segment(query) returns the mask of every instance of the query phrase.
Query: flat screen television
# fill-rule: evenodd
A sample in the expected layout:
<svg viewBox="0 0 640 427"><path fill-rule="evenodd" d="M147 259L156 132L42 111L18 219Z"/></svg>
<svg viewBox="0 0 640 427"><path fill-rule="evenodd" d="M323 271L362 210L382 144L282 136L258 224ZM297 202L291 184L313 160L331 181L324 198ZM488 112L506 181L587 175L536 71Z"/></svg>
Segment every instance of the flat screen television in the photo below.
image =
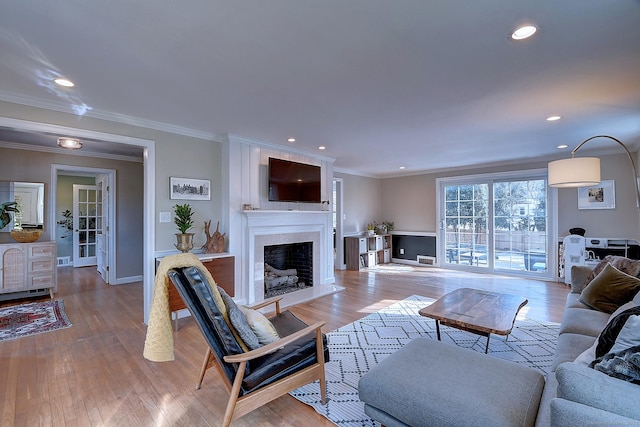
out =
<svg viewBox="0 0 640 427"><path fill-rule="evenodd" d="M290 161L276 158L269 158L269 167L268 172L269 180L268 197L269 201L288 202L321 203L321 168L318 166Z"/></svg>

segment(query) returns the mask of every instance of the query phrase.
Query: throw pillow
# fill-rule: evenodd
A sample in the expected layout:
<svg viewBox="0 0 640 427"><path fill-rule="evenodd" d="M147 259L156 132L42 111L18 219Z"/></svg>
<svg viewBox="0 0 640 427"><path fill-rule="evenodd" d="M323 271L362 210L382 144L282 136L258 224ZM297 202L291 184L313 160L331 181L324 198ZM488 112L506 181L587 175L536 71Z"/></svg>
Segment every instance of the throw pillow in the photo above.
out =
<svg viewBox="0 0 640 427"><path fill-rule="evenodd" d="M622 351L609 353L591 363L590 367L606 374L612 377L616 378L636 384L640 384L640 346L635 346Z"/></svg>
<svg viewBox="0 0 640 427"><path fill-rule="evenodd" d="M585 287L580 296L579 301L594 309L608 313L612 313L619 307L625 303L631 301L640 289L640 279L634 277L622 272L608 263L601 272Z"/></svg>
<svg viewBox="0 0 640 427"><path fill-rule="evenodd" d="M600 339L600 334L594 341L593 345L578 356L573 362L580 364L587 366L596 359L596 349ZM617 317L622 312L637 305L632 300L617 309L611 316L608 321L607 324Z"/></svg>
<svg viewBox="0 0 640 427"><path fill-rule="evenodd" d="M640 345L640 315L630 315L618 335L613 346L610 351L612 353L616 353L632 347Z"/></svg>
<svg viewBox="0 0 640 427"><path fill-rule="evenodd" d="M621 256L611 255L607 255L592 271L586 280L584 286L588 285L605 267L608 264L610 264L619 270L634 277L640 277L640 261L631 259Z"/></svg>
<svg viewBox="0 0 640 427"><path fill-rule="evenodd" d="M230 322L237 333L241 341L246 345L247 349L252 350L259 348L261 346L258 338L253 331L244 313L239 308L234 301L226 292L223 288L219 287L219 291L226 306Z"/></svg>
<svg viewBox="0 0 640 427"><path fill-rule="evenodd" d="M610 352L617 340L619 335L629 319L630 317L640 315L640 306L635 306L622 312L609 321L607 325L601 333L598 339L598 344L596 350L596 357L599 358ZM626 332L623 338L626 340L630 340ZM635 334L637 338L638 333L636 328ZM634 320L631 321L635 323L630 325L636 324Z"/></svg>
<svg viewBox="0 0 640 427"><path fill-rule="evenodd" d="M239 307L246 317L251 328L257 337L261 345L265 345L276 341L280 339L280 337L277 331L271 322L263 315L259 312L241 305Z"/></svg>

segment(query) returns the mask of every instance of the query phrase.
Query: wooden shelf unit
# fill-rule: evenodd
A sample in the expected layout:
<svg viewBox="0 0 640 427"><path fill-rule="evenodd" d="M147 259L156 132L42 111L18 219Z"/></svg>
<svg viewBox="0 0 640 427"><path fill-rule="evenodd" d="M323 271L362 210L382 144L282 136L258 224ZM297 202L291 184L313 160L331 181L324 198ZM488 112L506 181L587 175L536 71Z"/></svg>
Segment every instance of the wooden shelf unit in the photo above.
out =
<svg viewBox="0 0 640 427"><path fill-rule="evenodd" d="M391 262L392 238L390 234L381 234L383 235L360 236L349 236L345 238L346 268L349 270L357 270L374 266L380 264Z"/></svg>

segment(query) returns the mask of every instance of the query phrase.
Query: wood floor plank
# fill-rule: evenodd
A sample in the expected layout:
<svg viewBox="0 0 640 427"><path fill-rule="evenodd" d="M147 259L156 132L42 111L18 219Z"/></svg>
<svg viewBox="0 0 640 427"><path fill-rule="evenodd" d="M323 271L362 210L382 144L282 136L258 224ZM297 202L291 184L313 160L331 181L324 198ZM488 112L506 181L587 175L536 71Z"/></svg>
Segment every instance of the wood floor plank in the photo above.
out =
<svg viewBox="0 0 640 427"><path fill-rule="evenodd" d="M181 319L179 331L175 335L176 361L164 363L152 363L141 357L147 327L143 324L141 283L112 286L105 285L92 267L78 268L65 267L58 270L59 291L55 298L63 300L73 327L35 336L0 342L0 425L5 426L196 426L218 426L223 418L228 392L215 370L208 371L201 390L194 389L206 344L192 318ZM372 271L336 271L336 283L345 287L344 291L291 307L291 311L306 322L325 321L324 333L331 331L414 294L437 298L456 288L469 287L520 295L530 300L523 310L530 317L545 321L560 322L568 288L561 283L450 271L434 268L410 266L395 272ZM283 427L304 425L329 426L333 425L312 409L289 396L284 396L234 421L235 426ZM25 301L0 302L4 306Z"/></svg>

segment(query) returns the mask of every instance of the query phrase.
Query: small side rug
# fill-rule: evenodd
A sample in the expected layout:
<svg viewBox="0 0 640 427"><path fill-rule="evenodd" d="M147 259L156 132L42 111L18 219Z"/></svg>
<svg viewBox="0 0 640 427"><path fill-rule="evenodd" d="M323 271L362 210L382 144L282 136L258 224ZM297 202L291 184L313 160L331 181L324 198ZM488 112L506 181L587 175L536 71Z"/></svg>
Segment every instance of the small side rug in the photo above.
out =
<svg viewBox="0 0 640 427"><path fill-rule="evenodd" d="M0 308L0 341L8 340L37 334L70 327L72 326L64 309L64 304L62 300L53 300L51 301L30 303Z"/></svg>
<svg viewBox="0 0 640 427"><path fill-rule="evenodd" d="M435 321L419 315L418 310L436 301L433 299L415 295L327 334L331 360L325 364L327 384L327 405L320 403L319 382L313 382L289 393L302 402L311 406L319 413L335 424L341 426L380 426L364 413L363 405L358 396L357 388L359 379L374 366L415 338L422 337L437 339ZM518 318L511 333L506 341L503 336L491 335L489 356L506 359L535 368L545 374L550 370L557 343L559 324ZM443 341L484 353L487 338L449 327L441 326L441 336Z"/></svg>

